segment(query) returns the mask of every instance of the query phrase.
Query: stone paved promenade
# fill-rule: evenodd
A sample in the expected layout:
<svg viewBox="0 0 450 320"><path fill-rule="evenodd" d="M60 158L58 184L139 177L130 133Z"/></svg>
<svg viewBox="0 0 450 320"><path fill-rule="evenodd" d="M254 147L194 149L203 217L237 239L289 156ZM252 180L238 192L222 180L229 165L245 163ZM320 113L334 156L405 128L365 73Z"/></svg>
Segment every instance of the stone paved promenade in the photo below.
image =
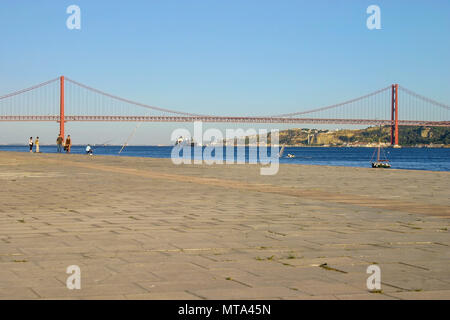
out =
<svg viewBox="0 0 450 320"><path fill-rule="evenodd" d="M283 165L276 176L260 176L258 165L204 166L174 166L170 160L137 158L17 153L1 152L0 157L0 299L386 299L450 299L450 173L334 167ZM382 292L370 293L366 286L367 266L377 263L381 270ZM66 267L77 264L81 269L81 290L67 290L66 285Z"/></svg>

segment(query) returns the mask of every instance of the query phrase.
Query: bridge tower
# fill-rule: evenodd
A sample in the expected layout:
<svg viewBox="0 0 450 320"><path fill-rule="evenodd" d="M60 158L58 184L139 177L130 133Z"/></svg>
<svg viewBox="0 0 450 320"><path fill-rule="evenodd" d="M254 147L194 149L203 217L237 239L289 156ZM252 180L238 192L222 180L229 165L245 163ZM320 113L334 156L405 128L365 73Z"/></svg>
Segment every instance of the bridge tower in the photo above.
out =
<svg viewBox="0 0 450 320"><path fill-rule="evenodd" d="M398 84L393 84L392 87L392 94L391 115L391 145L396 146L400 145L399 144L399 137L398 116Z"/></svg>
<svg viewBox="0 0 450 320"><path fill-rule="evenodd" d="M60 126L60 130L59 134L63 137L63 140L65 138L64 125L64 99L65 101L64 94L64 76L61 76L60 79L60 116L59 120Z"/></svg>

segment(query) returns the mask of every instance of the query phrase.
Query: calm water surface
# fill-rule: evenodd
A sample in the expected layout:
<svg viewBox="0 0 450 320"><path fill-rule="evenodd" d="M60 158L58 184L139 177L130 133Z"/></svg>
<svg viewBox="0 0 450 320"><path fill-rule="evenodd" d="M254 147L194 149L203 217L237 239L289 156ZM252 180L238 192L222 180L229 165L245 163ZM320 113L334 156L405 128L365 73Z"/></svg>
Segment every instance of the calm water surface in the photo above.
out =
<svg viewBox="0 0 450 320"><path fill-rule="evenodd" d="M370 167L371 158L375 150L374 148L336 148L330 147L326 148L318 147L286 147L284 153L284 157L280 159L280 163L303 164L324 165L358 167ZM387 148L383 149L384 153L391 162L392 168L399 169L427 170L436 171L450 171L450 148L403 148L399 149ZM128 156L158 158L171 158L172 147L168 146L129 146L123 150L120 156ZM94 153L98 155L106 155L117 156L121 146L100 146L94 147ZM11 151L28 152L28 146L24 145L20 146L0 146L0 151ZM56 153L56 146L41 146L40 151L44 153ZM85 146L72 146L72 153L79 154L84 154ZM249 149L247 146L245 160L252 163L256 160L253 156L249 158ZM292 159L286 157L289 153L296 156ZM225 149L222 156L226 157ZM239 158L240 162L245 159ZM251 151L256 151L254 147ZM235 160L237 157L235 151Z"/></svg>

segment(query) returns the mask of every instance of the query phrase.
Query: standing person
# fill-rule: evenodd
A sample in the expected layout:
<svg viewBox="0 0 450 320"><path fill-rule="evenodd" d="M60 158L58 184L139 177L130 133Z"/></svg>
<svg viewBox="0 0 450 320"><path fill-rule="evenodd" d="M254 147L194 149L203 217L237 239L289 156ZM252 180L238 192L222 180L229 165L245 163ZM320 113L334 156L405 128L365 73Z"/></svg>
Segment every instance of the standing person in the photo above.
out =
<svg viewBox="0 0 450 320"><path fill-rule="evenodd" d="M57 152L60 153L61 153L62 149L62 145L64 140L62 136L60 135L59 135L56 141L57 145Z"/></svg>
<svg viewBox="0 0 450 320"><path fill-rule="evenodd" d="M33 148L33 137L30 137L29 141L28 145L29 143L29 148L30 154L32 152Z"/></svg>
<svg viewBox="0 0 450 320"><path fill-rule="evenodd" d="M68 135L66 140L65 143L66 152L69 153L70 153L71 146L72 144L70 135Z"/></svg>
<svg viewBox="0 0 450 320"><path fill-rule="evenodd" d="M37 137L35 141L36 149L36 153L37 153L41 152L39 150L39 137Z"/></svg>

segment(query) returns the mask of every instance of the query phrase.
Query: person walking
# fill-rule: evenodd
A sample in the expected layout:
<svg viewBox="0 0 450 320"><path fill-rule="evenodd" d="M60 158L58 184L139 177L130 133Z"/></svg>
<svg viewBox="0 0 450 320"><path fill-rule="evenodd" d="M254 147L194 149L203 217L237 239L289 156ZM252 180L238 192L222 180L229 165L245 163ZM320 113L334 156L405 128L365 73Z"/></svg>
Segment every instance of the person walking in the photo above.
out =
<svg viewBox="0 0 450 320"><path fill-rule="evenodd" d="M35 153L36 152L37 153L41 152L39 150L39 137L36 137L35 143L36 149Z"/></svg>
<svg viewBox="0 0 450 320"><path fill-rule="evenodd" d="M70 153L71 146L72 144L70 135L68 135L66 140L65 143L65 148L67 153Z"/></svg>
<svg viewBox="0 0 450 320"><path fill-rule="evenodd" d="M60 153L61 153L62 149L62 145L64 140L62 136L60 135L59 135L56 141L57 145L57 152Z"/></svg>
<svg viewBox="0 0 450 320"><path fill-rule="evenodd" d="M30 137L29 141L28 145L29 143L29 152L31 153L33 150L33 137Z"/></svg>

